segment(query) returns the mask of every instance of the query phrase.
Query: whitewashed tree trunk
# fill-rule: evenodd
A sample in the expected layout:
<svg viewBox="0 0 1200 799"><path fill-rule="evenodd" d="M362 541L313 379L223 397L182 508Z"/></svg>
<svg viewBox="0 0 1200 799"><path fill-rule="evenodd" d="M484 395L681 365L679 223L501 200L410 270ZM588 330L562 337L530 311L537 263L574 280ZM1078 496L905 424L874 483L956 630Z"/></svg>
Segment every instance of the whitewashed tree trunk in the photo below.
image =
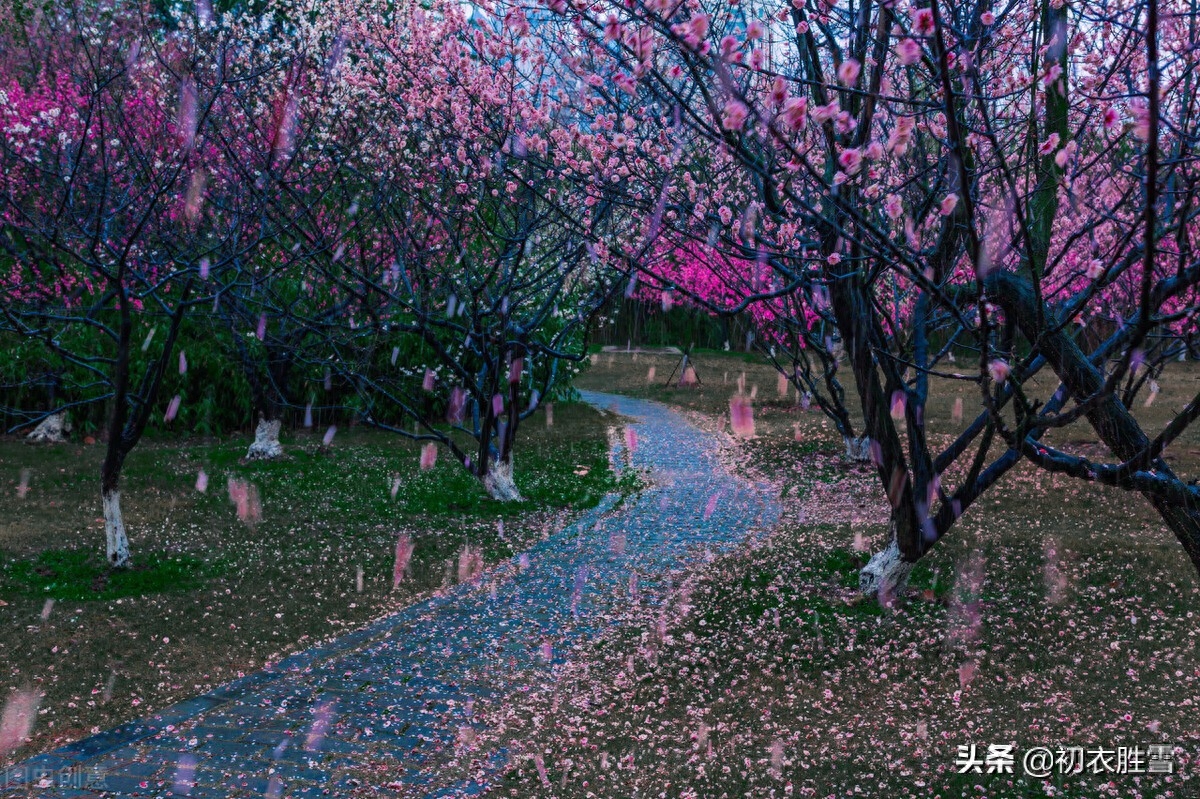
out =
<svg viewBox="0 0 1200 799"><path fill-rule="evenodd" d="M484 479L485 487L491 497L500 501L523 501L513 479L513 464L511 458L507 461L494 461L490 464L488 472Z"/></svg>
<svg viewBox="0 0 1200 799"><path fill-rule="evenodd" d="M246 456L246 460L268 460L282 457L284 453L279 440L281 425L281 420L268 420L264 418L260 418L256 429L254 442L250 445Z"/></svg>
<svg viewBox="0 0 1200 799"><path fill-rule="evenodd" d="M53 443L63 443L67 441L66 434L70 432L72 428L71 424L65 412L59 412L43 419L38 425L27 437L27 441Z"/></svg>
<svg viewBox="0 0 1200 799"><path fill-rule="evenodd" d="M877 599L882 604L889 604L905 590L914 564L903 561L895 536L885 549L873 555L866 566L860 572L860 591L865 597Z"/></svg>
<svg viewBox="0 0 1200 799"><path fill-rule="evenodd" d="M854 438L848 436L844 436L844 443L846 448L845 457L852 462L869 462L871 459L871 439L866 435Z"/></svg>
<svg viewBox="0 0 1200 799"><path fill-rule="evenodd" d="M129 545L124 526L120 505L120 490L104 491L102 497L106 536L106 555L108 564L114 568L127 568L130 564L130 554Z"/></svg>

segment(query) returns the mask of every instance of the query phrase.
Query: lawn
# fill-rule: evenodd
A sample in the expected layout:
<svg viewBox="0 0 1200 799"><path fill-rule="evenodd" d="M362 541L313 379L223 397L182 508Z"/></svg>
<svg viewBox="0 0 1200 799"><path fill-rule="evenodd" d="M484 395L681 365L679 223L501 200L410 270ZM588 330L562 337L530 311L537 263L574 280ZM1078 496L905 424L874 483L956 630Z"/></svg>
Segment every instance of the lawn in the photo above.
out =
<svg viewBox="0 0 1200 799"><path fill-rule="evenodd" d="M951 535L919 564L905 600L891 611L855 600L857 569L886 539L887 502L872 469L842 463L840 441L825 418L778 394L774 372L739 355L704 353L697 357L698 388L663 387L678 357L601 353L582 383L654 398L685 409L703 424L728 430L729 399L741 377L755 400L756 437L729 442L732 467L774 481L785 503L784 521L763 545L697 566L663 628L657 620L633 614L584 651L556 682L524 706L504 709L489 719L486 741L506 744L512 763L495 792L507 796L720 796L1168 797L1197 796L1200 684L1200 584L1185 554L1143 498L1019 467L965 514ZM1172 746L1175 774L1072 774L1038 781L1024 776L1020 757L1030 746L1110 748L1153 745ZM938 380L927 418L931 433L943 441L967 425L978 402L975 385ZM1144 427L1156 432L1200 387L1200 370L1192 363L1170 367L1154 405L1137 409ZM958 774L955 765L959 745L1015 744L1015 774ZM1190 430L1167 454L1182 474L1197 474L1200 438ZM1104 456L1087 427L1075 424L1050 440ZM965 419L953 419L954 398L964 398Z"/></svg>
<svg viewBox="0 0 1200 799"><path fill-rule="evenodd" d="M13 438L0 440L0 697L14 689L31 688L44 694L32 741L14 753L16 761L190 697L399 608L456 581L459 555L469 545L489 564L513 555L619 487L609 467L606 416L583 404L559 404L551 428L540 413L523 428L516 455L516 479L526 502L499 504L443 452L433 470L419 470L419 448L393 435L359 428L339 432L328 450L321 445L322 434L285 436L286 460L242 464L248 439L147 441L130 456L123 479L123 504L136 566L126 573L109 573L104 564L98 481L102 445L30 445ZM259 495L262 518L241 520L227 490L229 480L246 481ZM414 546L407 577L395 588L393 577L397 539L407 534ZM201 470L207 475L207 491L196 488Z"/></svg>

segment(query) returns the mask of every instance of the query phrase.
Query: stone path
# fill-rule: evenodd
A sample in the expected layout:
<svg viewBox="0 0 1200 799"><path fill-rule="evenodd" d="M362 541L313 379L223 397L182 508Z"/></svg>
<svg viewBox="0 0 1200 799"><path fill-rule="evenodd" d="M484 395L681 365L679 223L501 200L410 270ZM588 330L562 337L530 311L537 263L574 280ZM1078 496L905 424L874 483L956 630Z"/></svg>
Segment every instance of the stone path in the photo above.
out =
<svg viewBox="0 0 1200 799"><path fill-rule="evenodd" d="M670 574L709 552L716 554L738 544L754 529L772 525L779 515L771 493L728 475L716 460L716 440L658 403L584 391L584 400L622 417L613 423L633 430L619 436L612 456L617 467L647 469L651 487L623 504L613 496L573 524L473 584L465 584L324 645L294 655L271 668L155 714L38 757L9 771L8 779L41 781L12 795L52 797L304 797L353 795L372 786L407 796L465 796L479 793L503 758L498 754L470 781L448 786L435 766L470 732L475 701L512 701L532 685L548 680L574 644L593 634L630 600L633 574L640 602L653 602Z"/></svg>

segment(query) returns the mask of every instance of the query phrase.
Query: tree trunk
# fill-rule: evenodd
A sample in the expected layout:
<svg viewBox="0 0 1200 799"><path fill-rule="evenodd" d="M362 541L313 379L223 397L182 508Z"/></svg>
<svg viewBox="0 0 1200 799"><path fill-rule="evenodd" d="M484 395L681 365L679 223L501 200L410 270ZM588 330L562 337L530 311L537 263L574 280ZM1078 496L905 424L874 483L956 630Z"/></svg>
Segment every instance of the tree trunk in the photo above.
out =
<svg viewBox="0 0 1200 799"><path fill-rule="evenodd" d="M866 435L857 437L843 436L844 442L846 448L845 455L846 459L852 462L871 462L871 457L870 446L871 442L870 438Z"/></svg>
<svg viewBox="0 0 1200 799"><path fill-rule="evenodd" d="M70 432L72 428L71 424L65 412L58 412L42 420L32 432L28 434L27 440L33 442L58 443L65 443L67 439L66 434Z"/></svg>
<svg viewBox="0 0 1200 799"><path fill-rule="evenodd" d="M1028 340L1039 342L1039 347L1059 379L1075 397L1090 397L1103 389L1104 377L1060 326L1054 326L1054 317L1042 308L1051 330L1038 329L1037 302L1029 282L1011 273L996 270L988 276L986 287L1008 314L1013 316ZM1149 440L1129 411L1114 394L1109 393L1085 416L1099 437L1122 461L1133 458L1147 446ZM1180 506L1161 496L1147 493L1147 497L1184 548L1196 569L1200 573L1200 512ZM1172 471L1163 459L1156 459L1151 466L1161 475L1175 477Z"/></svg>
<svg viewBox="0 0 1200 799"><path fill-rule="evenodd" d="M905 560L899 548L896 532L896 521L892 521L892 534L888 546L883 550L874 554L859 575L861 593L866 597L877 599L881 605L890 605L906 588L914 564Z"/></svg>
<svg viewBox="0 0 1200 799"><path fill-rule="evenodd" d="M102 498L106 537L106 555L107 561L112 568L128 568L130 564L130 552L128 540L126 534L120 504L120 488L114 487L102 489Z"/></svg>
<svg viewBox="0 0 1200 799"><path fill-rule="evenodd" d="M255 437L246 454L246 460L270 460L280 458L284 453L279 438L281 423L279 419L269 420L264 417L260 417L255 433Z"/></svg>
<svg viewBox="0 0 1200 799"><path fill-rule="evenodd" d="M506 460L496 460L492 461L484 478L484 484L490 496L498 501L509 502L522 501L523 499L513 479L513 464L511 456Z"/></svg>

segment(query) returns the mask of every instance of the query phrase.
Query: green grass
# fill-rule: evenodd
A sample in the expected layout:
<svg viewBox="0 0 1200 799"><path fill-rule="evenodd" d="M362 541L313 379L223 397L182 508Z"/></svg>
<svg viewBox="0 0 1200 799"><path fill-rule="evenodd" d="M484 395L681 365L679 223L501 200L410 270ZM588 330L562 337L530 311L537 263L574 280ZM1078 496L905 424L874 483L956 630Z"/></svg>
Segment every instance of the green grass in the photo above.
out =
<svg viewBox="0 0 1200 799"><path fill-rule="evenodd" d="M201 586L206 578L218 573L215 567L190 556L146 552L133 568L113 570L93 550L46 550L33 559L10 561L0 573L0 594L8 597L23 596L77 601L104 600L170 592L188 592Z"/></svg>

